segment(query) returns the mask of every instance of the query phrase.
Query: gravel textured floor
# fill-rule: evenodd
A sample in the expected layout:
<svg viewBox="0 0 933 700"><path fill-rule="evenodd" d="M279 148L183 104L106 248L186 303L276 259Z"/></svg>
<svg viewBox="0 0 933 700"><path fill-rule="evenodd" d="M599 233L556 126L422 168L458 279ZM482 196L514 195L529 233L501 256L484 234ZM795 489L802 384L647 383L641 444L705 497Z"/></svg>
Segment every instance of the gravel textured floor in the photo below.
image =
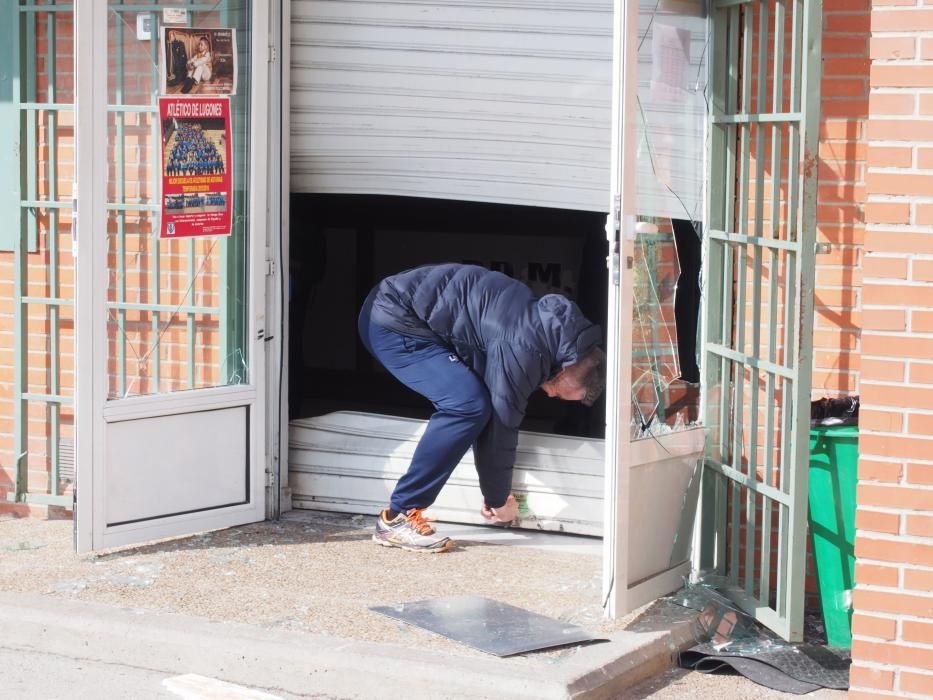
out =
<svg viewBox="0 0 933 700"><path fill-rule="evenodd" d="M600 558L596 556L512 546L460 543L454 551L439 555L421 555L373 545L369 518L336 516L290 518L277 522L266 522L91 556L76 556L72 549L71 521L0 519L0 590L34 592L131 608L153 609L371 641L428 644L433 648L463 654L479 653L369 611L367 607L445 596L478 594L583 626L595 634L608 632L624 622L610 624L603 620L600 603Z"/></svg>

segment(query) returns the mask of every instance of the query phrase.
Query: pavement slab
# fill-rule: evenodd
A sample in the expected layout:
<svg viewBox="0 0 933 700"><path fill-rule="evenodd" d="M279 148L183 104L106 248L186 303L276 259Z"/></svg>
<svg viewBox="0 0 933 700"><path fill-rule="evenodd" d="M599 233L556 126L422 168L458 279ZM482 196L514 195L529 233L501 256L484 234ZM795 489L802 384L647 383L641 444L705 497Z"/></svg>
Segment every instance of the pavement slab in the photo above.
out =
<svg viewBox="0 0 933 700"><path fill-rule="evenodd" d="M690 613L642 610L621 620L607 621L601 612L599 540L479 528L457 530L458 548L447 554L425 557L372 544L370 518L301 513L273 522L267 522L85 556L73 553L70 521L0 519L0 646L157 670L175 675L190 673L268 691L324 697L385 697L384 691L409 693L415 680L428 694L415 697L488 697L508 688L503 697L617 697L621 690L670 668L677 649L692 641ZM610 641L500 659L369 611L370 606L467 594L480 595L580 626Z"/></svg>

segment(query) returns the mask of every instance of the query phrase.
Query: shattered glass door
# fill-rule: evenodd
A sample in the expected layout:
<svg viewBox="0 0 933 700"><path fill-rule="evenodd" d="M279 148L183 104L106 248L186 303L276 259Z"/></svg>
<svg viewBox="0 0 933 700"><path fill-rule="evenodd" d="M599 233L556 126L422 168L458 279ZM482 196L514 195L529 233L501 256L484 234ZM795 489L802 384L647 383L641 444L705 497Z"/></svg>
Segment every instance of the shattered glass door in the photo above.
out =
<svg viewBox="0 0 933 700"><path fill-rule="evenodd" d="M638 16L636 113L625 116L636 121L635 227L632 266L633 293L632 360L632 439L684 429L698 420L699 378L697 359L697 339L700 305L700 263L704 190L708 28L703 2L641 0Z"/></svg>

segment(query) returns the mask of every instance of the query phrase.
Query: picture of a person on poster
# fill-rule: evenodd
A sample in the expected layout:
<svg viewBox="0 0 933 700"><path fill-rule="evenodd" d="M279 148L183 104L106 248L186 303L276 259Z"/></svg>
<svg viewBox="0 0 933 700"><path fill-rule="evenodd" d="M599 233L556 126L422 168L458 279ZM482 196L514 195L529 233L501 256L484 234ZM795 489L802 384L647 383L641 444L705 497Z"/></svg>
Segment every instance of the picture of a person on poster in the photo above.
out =
<svg viewBox="0 0 933 700"><path fill-rule="evenodd" d="M195 84L210 80L212 71L211 63L212 59L209 42L206 36L201 36L198 41L197 53L188 61L188 77L192 79Z"/></svg>

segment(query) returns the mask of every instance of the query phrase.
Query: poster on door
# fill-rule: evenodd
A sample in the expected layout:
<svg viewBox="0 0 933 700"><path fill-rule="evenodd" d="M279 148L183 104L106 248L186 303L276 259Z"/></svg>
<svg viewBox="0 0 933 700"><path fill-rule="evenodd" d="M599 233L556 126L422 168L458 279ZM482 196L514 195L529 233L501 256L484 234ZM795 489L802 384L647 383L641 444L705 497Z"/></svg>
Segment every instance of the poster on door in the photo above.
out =
<svg viewBox="0 0 933 700"><path fill-rule="evenodd" d="M232 182L230 106L229 98L182 98L160 97L159 104L162 151L161 238L227 235L231 233L232 211Z"/></svg>
<svg viewBox="0 0 933 700"><path fill-rule="evenodd" d="M160 95L185 94L206 96L213 95L236 95L238 69L237 64L236 33L233 28L197 28L161 26Z"/></svg>

